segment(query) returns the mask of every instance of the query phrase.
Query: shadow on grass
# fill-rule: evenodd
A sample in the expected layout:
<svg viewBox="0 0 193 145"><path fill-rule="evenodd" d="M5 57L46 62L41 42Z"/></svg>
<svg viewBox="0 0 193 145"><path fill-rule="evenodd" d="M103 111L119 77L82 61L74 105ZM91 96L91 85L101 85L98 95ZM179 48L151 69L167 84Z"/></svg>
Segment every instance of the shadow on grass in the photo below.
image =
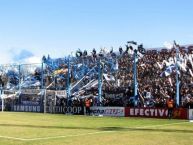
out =
<svg viewBox="0 0 193 145"><path fill-rule="evenodd" d="M149 127L151 128L143 128L143 127L141 128L137 127L139 128L132 127L134 128L130 127L126 128L127 127L101 127L97 128L91 127L81 127L65 126L48 126L32 125L27 125L11 124L0 124L0 126L5 127L17 127L30 128L34 128L41 129L39 128L50 129L64 129L81 130L91 130L108 131L137 131L154 132L169 132L173 133L171 132L180 133L193 133L193 130L187 130L171 129L167 129L153 128Z"/></svg>

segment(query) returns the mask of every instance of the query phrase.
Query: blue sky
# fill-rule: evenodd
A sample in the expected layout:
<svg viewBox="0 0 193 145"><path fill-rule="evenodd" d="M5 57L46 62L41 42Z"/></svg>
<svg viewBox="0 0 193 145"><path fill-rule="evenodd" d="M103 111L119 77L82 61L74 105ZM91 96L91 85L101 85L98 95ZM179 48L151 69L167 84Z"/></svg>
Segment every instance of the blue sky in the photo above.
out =
<svg viewBox="0 0 193 145"><path fill-rule="evenodd" d="M49 54L54 57L60 57L65 56L78 49L79 48L83 50L86 49L90 51L95 47L98 51L101 47L105 47L109 48L113 46L115 50L120 46L124 46L127 40L134 40L144 44L147 48L154 47L162 47L164 42L171 42L175 40L181 44L193 44L193 12L192 8L193 4L193 0L0 0L0 49L2 53L0 55L0 63L8 63L14 61L14 58L18 58L24 56L23 52L25 52L31 56L36 56L40 57L44 54Z"/></svg>

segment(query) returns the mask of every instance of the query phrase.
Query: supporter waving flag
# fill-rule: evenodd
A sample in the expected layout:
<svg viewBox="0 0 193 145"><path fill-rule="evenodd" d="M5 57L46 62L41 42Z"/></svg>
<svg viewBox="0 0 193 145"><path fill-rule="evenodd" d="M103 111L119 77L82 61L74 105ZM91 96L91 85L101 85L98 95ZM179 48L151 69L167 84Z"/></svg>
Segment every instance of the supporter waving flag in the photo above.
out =
<svg viewBox="0 0 193 145"><path fill-rule="evenodd" d="M161 77L166 77L172 74L174 71L176 67L173 65L171 65L167 67L165 71L160 74Z"/></svg>

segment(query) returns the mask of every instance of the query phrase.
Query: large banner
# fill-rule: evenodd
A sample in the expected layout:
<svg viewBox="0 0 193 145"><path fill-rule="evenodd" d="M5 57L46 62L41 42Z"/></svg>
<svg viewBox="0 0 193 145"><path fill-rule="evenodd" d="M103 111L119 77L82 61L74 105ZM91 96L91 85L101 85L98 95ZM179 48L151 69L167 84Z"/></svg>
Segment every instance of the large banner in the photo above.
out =
<svg viewBox="0 0 193 145"><path fill-rule="evenodd" d="M165 108L131 108L127 107L126 109L125 107L125 115L126 117L130 116L137 117L142 117L159 118L167 118L168 112L169 111ZM178 119L188 119L188 114L187 116L188 110L184 108L175 108L173 114L173 118Z"/></svg>
<svg viewBox="0 0 193 145"><path fill-rule="evenodd" d="M26 94L31 95L32 94L36 94L36 95L40 93L42 91L39 89L21 89L21 94Z"/></svg>
<svg viewBox="0 0 193 145"><path fill-rule="evenodd" d="M189 109L189 120L193 120L193 109Z"/></svg>
<svg viewBox="0 0 193 145"><path fill-rule="evenodd" d="M125 108L123 107L91 107L91 114L96 115L111 116L118 116L122 117L125 116Z"/></svg>
<svg viewBox="0 0 193 145"><path fill-rule="evenodd" d="M55 95L59 97L60 98L66 98L67 96L66 91L64 90L62 91L55 91Z"/></svg>

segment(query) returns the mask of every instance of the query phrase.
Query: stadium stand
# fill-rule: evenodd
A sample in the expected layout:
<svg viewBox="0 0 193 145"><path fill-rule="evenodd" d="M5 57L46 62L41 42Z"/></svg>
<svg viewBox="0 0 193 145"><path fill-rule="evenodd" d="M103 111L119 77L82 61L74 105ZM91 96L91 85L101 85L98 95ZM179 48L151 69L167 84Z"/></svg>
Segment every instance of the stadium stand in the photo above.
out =
<svg viewBox="0 0 193 145"><path fill-rule="evenodd" d="M106 48L102 48L98 54L94 48L90 55L86 50L78 50L75 57L69 56L69 57L53 59L48 55L47 57L43 56L42 59L43 64L31 64L19 65L15 64L9 65L0 65L0 78L1 92L4 96L6 110L9 110L13 104L42 104L44 99L43 97L43 91L47 89L46 100L48 106L56 105L57 106L80 106L84 105L85 99L88 98L92 100L92 106L114 106L133 107L135 98L134 94L133 65L134 60L133 55L134 51L133 48L126 45L125 50L121 47L119 48L119 52L114 52L112 48L109 52ZM190 45L180 47L178 59L176 60L176 48L169 49L163 48L159 50L155 49L150 49L146 50L141 49L138 54L137 65L137 74L138 88L137 93L138 97L137 104L140 107L165 107L167 98L169 96L173 97L175 101L176 87L176 73L180 74L179 75L180 87L180 107L193 108L193 46ZM101 102L98 101L99 71L99 65L101 69L102 81L102 98ZM178 72L176 72L175 65L177 61L179 69ZM63 94L57 93L57 95L52 95L58 91L63 91Z"/></svg>

